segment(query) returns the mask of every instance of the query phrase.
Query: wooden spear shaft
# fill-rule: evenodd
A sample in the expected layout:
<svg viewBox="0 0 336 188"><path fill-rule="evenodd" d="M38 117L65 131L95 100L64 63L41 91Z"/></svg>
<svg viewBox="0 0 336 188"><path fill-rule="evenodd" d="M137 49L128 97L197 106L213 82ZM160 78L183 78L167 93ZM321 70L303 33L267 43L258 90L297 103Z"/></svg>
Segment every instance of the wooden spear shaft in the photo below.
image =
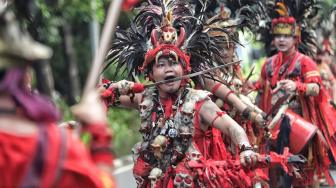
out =
<svg viewBox="0 0 336 188"><path fill-rule="evenodd" d="M109 45L112 39L112 34L116 26L118 19L121 7L123 0L112 0L109 7L108 12L100 40L98 50L94 57L89 74L89 75L86 82L83 94L83 96L88 93L91 89L94 89L98 79L101 69L103 63L105 59Z"/></svg>

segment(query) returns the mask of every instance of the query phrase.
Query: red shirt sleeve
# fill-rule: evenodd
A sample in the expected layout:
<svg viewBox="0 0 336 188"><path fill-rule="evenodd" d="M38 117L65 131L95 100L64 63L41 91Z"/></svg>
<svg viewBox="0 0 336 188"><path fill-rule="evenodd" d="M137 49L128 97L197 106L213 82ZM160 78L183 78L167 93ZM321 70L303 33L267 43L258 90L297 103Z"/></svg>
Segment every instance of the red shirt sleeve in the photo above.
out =
<svg viewBox="0 0 336 188"><path fill-rule="evenodd" d="M316 64L312 59L307 56L305 56L301 59L301 63L302 75L304 83L316 83L321 84L321 78Z"/></svg>
<svg viewBox="0 0 336 188"><path fill-rule="evenodd" d="M91 141L89 145L92 159L96 163L104 163L108 165L112 165L114 157L113 158L111 146L112 140L112 135L110 130L107 125L103 124L91 124L86 126L85 131L89 133L91 136Z"/></svg>

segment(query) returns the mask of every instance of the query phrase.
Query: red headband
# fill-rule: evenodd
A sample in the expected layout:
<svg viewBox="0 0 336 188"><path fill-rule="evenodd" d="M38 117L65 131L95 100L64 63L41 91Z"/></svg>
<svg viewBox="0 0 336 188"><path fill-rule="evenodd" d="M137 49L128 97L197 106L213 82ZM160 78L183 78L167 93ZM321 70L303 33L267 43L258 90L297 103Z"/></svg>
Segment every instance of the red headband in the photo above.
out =
<svg viewBox="0 0 336 188"><path fill-rule="evenodd" d="M159 52L163 52L162 56L163 55L164 55L168 56L171 55L171 51L172 52L176 53L178 57L182 62L183 63L185 63L185 67L183 67L185 71L185 73L187 73L191 71L190 64L190 56L187 55L174 45L170 44L161 44L163 45L159 45L155 48L147 51L144 62L143 66L139 68L142 71L144 71L150 63L154 60L155 60L156 56Z"/></svg>

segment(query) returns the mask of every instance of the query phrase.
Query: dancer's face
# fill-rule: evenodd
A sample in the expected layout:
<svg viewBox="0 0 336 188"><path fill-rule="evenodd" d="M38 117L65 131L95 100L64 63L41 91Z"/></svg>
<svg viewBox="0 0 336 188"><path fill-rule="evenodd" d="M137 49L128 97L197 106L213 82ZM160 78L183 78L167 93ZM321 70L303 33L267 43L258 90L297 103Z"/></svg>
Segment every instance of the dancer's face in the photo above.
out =
<svg viewBox="0 0 336 188"><path fill-rule="evenodd" d="M224 62L224 63L228 63L233 61L233 59L235 51L235 45L231 43L228 44L230 45L223 45L221 49L221 56Z"/></svg>
<svg viewBox="0 0 336 188"><path fill-rule="evenodd" d="M183 75L183 70L182 65L178 62L173 57L169 56L161 56L158 60L153 66L152 71L152 79L156 82L163 80L171 79L174 78L179 77ZM166 93L173 93L177 92L181 85L181 80L173 82L159 85L158 88L162 91Z"/></svg>
<svg viewBox="0 0 336 188"><path fill-rule="evenodd" d="M295 49L296 39L295 37L288 35L276 35L274 38L274 44L278 51L279 51L283 52L288 53Z"/></svg>

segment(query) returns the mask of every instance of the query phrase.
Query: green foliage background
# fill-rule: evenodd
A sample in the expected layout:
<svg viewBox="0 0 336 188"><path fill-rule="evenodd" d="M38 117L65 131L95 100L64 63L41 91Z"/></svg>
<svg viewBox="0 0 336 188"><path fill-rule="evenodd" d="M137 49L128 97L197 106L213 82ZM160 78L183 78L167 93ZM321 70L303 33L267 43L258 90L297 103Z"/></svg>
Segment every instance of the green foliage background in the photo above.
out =
<svg viewBox="0 0 336 188"><path fill-rule="evenodd" d="M63 114L64 121L72 119L67 100L66 92L68 81L64 74L66 67L66 63L64 59L64 50L61 43L63 37L60 32L60 28L65 22L70 23L73 29L74 45L79 66L78 67L80 81L82 86L85 81L92 58L89 31L89 25L93 17L96 17L101 27L104 22L106 10L111 0L56 0L53 6L48 6L45 0L36 0L36 3L42 14L43 25L37 28L41 39L54 50L54 56L50 61L56 89L59 94L55 100ZM137 111L133 110L117 108L113 108L108 112L109 124L114 133L113 142L115 155L120 156L130 154L131 148L136 142L140 140L140 136L138 132L139 124L139 116ZM135 14L131 11L129 12L122 12L119 18L118 25L123 28L129 26L129 21ZM336 5L336 0L323 0L323 10L327 10ZM105 74L106 78L117 80L121 80L121 77L112 78L112 74L113 68ZM255 75L259 75L258 72L261 63L259 63ZM249 71L249 68L243 68L246 75ZM253 76L253 80L258 79ZM93 2L95 2L93 7Z"/></svg>
<svg viewBox="0 0 336 188"><path fill-rule="evenodd" d="M131 149L135 143L141 140L141 137L139 132L137 131L139 130L140 120L138 111L134 110L118 108L113 108L109 111L108 116L109 124L113 131L113 141L114 151L116 156L121 156L125 155L130 154Z"/></svg>
<svg viewBox="0 0 336 188"><path fill-rule="evenodd" d="M82 88L86 79L92 58L91 51L89 31L89 25L95 16L102 28L104 22L106 10L110 3L110 0L59 0L50 7L45 0L36 0L37 7L41 10L43 18L43 25L38 29L40 36L47 45L53 48L54 54L50 62L55 83L55 87L58 93L54 100L59 108L63 116L63 121L68 121L73 119L69 106L67 103L68 97L65 92L68 88L68 78L64 76L66 69L66 63L64 59L64 50L62 46L62 34L60 28L66 23L71 23L74 42L74 46L79 65L78 70ZM136 110L117 108L111 108L108 113L108 117L109 125L113 133L113 145L115 156L118 157L130 154L134 144L140 140L140 135L138 131L140 123L139 119L139 115ZM127 27L132 13L121 12L118 25L122 27ZM113 68L105 73L104 78L112 79ZM118 77L113 80L119 80L122 78Z"/></svg>

